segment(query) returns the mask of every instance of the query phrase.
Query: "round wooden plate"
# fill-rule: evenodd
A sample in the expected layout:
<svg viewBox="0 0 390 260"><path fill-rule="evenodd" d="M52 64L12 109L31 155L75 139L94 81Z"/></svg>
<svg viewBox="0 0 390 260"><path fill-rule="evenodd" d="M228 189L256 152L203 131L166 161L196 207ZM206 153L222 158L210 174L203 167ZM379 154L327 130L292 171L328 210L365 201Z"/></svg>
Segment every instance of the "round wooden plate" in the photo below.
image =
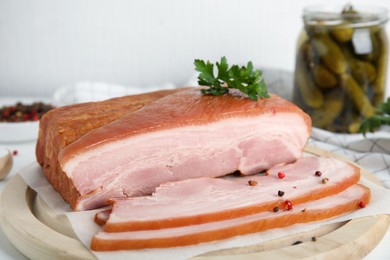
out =
<svg viewBox="0 0 390 260"><path fill-rule="evenodd" d="M33 190L29 188L20 176L15 176L7 185L2 193L0 206L1 212L1 224L5 234L12 244L23 254L29 258L34 259L95 259L96 257L78 240L65 216L58 215L49 208L44 201L39 198ZM262 259L294 259L313 258L342 259L361 258L368 254L382 239L390 224L390 215L379 215L352 220L346 222L327 225L312 231L289 236L246 247L229 249L212 252L196 257L200 259L246 259L250 257ZM346 160L331 153L311 147L307 147L306 151L313 154L331 156ZM363 175L374 182L379 183L372 174L362 170ZM303 242L296 245L291 245L297 241ZM317 238L315 242L311 241L313 237Z"/></svg>

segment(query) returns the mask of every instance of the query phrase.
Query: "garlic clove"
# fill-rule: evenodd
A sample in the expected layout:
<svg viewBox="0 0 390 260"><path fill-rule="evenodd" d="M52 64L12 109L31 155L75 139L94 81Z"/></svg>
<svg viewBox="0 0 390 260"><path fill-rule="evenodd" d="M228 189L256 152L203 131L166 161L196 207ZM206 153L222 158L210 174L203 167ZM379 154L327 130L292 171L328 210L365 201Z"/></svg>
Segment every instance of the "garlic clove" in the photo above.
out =
<svg viewBox="0 0 390 260"><path fill-rule="evenodd" d="M12 168L13 164L13 157L11 152L9 149L1 148L0 149L0 181L4 179L10 172Z"/></svg>

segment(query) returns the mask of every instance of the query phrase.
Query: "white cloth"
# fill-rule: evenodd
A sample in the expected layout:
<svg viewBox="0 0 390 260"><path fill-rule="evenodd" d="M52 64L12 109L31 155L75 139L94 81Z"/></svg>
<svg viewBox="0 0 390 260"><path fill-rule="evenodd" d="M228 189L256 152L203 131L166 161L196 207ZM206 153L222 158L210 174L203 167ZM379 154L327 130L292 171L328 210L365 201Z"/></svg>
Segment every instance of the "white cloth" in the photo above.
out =
<svg viewBox="0 0 390 260"><path fill-rule="evenodd" d="M311 138L309 142L310 145L341 155L349 159L376 176L386 188L390 189L390 128L385 128L385 127L374 133L369 133L365 136L362 134L340 134L331 132L316 128L313 128Z"/></svg>

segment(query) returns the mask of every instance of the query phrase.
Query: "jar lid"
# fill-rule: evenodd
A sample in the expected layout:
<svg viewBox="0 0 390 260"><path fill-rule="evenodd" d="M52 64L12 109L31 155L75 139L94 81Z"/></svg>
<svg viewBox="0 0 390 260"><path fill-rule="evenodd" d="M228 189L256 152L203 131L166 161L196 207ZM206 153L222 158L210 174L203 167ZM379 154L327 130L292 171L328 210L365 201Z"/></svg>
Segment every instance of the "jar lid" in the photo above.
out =
<svg viewBox="0 0 390 260"><path fill-rule="evenodd" d="M332 6L321 5L305 7L303 11L303 19L305 24L315 26L335 26L340 25L354 27L371 26L383 24L387 22L388 18L388 11L385 7L365 6L353 6L349 4L343 6L336 5Z"/></svg>

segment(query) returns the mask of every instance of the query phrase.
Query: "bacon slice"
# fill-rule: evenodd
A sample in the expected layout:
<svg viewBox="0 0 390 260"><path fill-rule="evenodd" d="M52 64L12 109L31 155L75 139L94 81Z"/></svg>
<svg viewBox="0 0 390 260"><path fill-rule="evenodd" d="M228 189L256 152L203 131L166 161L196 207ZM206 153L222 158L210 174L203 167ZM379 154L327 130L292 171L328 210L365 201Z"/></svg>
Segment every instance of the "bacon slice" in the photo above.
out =
<svg viewBox="0 0 390 260"><path fill-rule="evenodd" d="M279 164L292 162L300 157L310 135L311 123L309 116L293 104L275 95L268 99L261 99L256 102L245 97L237 92L219 97L204 95L196 88L177 92L157 100L132 113L127 114L112 122L89 132L62 150L59 154L58 159L61 167L78 192L76 200L73 206L75 210L93 209L107 204L107 199L148 195L152 193L161 183L199 177L216 177L225 175L238 170L244 175L253 174Z"/></svg>
<svg viewBox="0 0 390 260"><path fill-rule="evenodd" d="M368 203L370 199L370 192L367 187L356 184L346 190L338 194L318 200L301 204L295 207L291 210L280 210L277 212L265 212L238 218L222 221L196 225L192 225L181 227L156 230L121 232L116 232L112 233L101 231L93 237L91 244L91 249L97 251L128 250L150 248L163 248L185 246L225 239L240 235L258 232L274 228L280 228L300 223L305 223L327 219L358 209L360 203Z"/></svg>
<svg viewBox="0 0 390 260"><path fill-rule="evenodd" d="M97 224L101 226L105 225L107 221L108 220L111 213L111 209L109 208L104 210L103 210L95 214L94 221Z"/></svg>
<svg viewBox="0 0 390 260"><path fill-rule="evenodd" d="M289 200L295 205L329 196L340 192L358 182L360 177L360 169L352 164L332 158L311 156L298 159L295 163L271 168L266 176L252 176L220 179L222 178L201 178L163 184L157 188L152 196L139 197L124 199L112 199L113 206L112 211L104 226L104 231L113 232L158 229L183 226L193 224L198 224L234 218L266 211L272 211L274 207L285 208L285 201ZM102 224L109 214L105 210L105 214L95 217ZM257 182L257 186L251 186L247 183L251 180ZM277 176L280 171L286 176L282 179ZM278 196L278 190L285 192L283 196ZM321 171L322 176L316 176L315 171ZM329 180L325 185L322 180L326 178Z"/></svg>

